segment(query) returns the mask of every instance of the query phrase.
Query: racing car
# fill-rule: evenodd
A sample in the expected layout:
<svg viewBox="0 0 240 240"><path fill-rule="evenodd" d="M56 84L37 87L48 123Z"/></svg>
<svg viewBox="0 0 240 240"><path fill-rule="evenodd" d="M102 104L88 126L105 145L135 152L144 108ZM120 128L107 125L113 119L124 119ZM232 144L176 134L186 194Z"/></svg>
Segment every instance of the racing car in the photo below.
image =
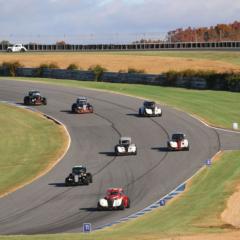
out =
<svg viewBox="0 0 240 240"><path fill-rule="evenodd" d="M75 103L72 104L72 112L75 113L93 113L93 106L90 104L88 102L86 97L78 97Z"/></svg>
<svg viewBox="0 0 240 240"><path fill-rule="evenodd" d="M105 197L100 199L98 202L97 207L98 210L123 210L126 208L130 208L130 200L128 196L124 194L124 192L122 188L109 188Z"/></svg>
<svg viewBox="0 0 240 240"><path fill-rule="evenodd" d="M150 116L148 117L157 116L162 116L162 112L161 108L158 107L154 101L144 101L143 104L144 105L139 108L139 116Z"/></svg>
<svg viewBox="0 0 240 240"><path fill-rule="evenodd" d="M65 185L68 186L85 185L89 185L89 183L92 183L93 177L92 179L92 174L87 172L87 168L81 165L77 165L79 166L74 166L72 169L72 171L65 180Z"/></svg>
<svg viewBox="0 0 240 240"><path fill-rule="evenodd" d="M171 141L170 139L167 143L169 151L170 150L177 151L184 150L189 151L190 148L188 140L186 138L185 134L181 133L174 133L173 135L172 133Z"/></svg>
<svg viewBox="0 0 240 240"><path fill-rule="evenodd" d="M37 90L32 90L30 91L29 91L28 95L24 97L24 105L47 105L47 101L46 97L41 96L40 92Z"/></svg>
<svg viewBox="0 0 240 240"><path fill-rule="evenodd" d="M117 156L124 155L137 155L137 149L136 145L132 143L132 141L130 137L121 137L119 141L119 145L118 143L115 147L115 153Z"/></svg>

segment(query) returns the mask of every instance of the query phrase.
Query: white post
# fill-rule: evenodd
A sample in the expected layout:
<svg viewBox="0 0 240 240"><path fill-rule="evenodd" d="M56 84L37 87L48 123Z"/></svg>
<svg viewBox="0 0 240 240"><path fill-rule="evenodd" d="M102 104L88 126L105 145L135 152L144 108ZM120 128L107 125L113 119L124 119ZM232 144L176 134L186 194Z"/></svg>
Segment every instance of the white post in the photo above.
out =
<svg viewBox="0 0 240 240"><path fill-rule="evenodd" d="M233 123L233 128L234 130L238 130L238 123Z"/></svg>

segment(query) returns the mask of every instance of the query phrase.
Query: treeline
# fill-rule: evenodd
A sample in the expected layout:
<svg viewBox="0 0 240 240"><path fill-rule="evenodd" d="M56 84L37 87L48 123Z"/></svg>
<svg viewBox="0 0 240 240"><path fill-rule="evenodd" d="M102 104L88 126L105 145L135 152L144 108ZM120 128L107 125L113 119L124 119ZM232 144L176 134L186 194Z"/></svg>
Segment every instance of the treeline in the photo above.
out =
<svg viewBox="0 0 240 240"><path fill-rule="evenodd" d="M240 22L236 21L234 23L228 24L219 24L215 26L198 28L193 28L189 27L185 29L180 28L173 31L168 32L167 39L170 42L209 42L230 41L240 41Z"/></svg>
<svg viewBox="0 0 240 240"><path fill-rule="evenodd" d="M147 39L142 39L138 41L132 42L135 43L154 43L173 42L171 43L178 42L210 42L231 41L240 41L240 21L236 21L230 24L219 24L215 26L195 28L189 27L185 29L181 28L171 31L168 32L166 37L165 40Z"/></svg>

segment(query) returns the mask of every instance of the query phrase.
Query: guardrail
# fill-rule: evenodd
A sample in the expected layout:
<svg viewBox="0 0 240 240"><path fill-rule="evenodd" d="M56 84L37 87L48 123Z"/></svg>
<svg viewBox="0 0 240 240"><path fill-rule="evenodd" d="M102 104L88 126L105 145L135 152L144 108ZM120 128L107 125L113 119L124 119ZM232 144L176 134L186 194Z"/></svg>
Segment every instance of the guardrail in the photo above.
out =
<svg viewBox="0 0 240 240"><path fill-rule="evenodd" d="M59 79L73 80L88 81L95 81L95 74L91 71L74 70L58 69L50 69L46 68L42 69L41 73L39 74L39 68L17 68L16 72L16 76L21 77L37 77ZM164 86L168 86L168 80L165 74L153 74L131 73L104 72L101 77L100 81L103 82L119 83L138 84L155 85ZM179 78L174 84L174 86L179 87L183 87L197 89L207 89L207 82L205 79L197 77L191 78ZM0 68L0 76L10 76L9 70L6 68Z"/></svg>
<svg viewBox="0 0 240 240"><path fill-rule="evenodd" d="M240 50L240 41L222 41L220 42L179 42L173 43L169 42L155 43L147 43L125 44L90 44L86 45L76 44L66 44L62 45L52 44L24 44L24 45L28 51L37 51L46 52L51 51L49 52L64 51L80 52L89 51L139 51L172 50ZM6 51L10 45L0 44L0 51Z"/></svg>
<svg viewBox="0 0 240 240"><path fill-rule="evenodd" d="M180 75L173 79L165 74L153 74L133 73L111 72L104 72L101 76L97 81L103 82L116 83L140 84L161 86L180 87L192 89L202 89L221 90L237 92L240 92L240 81L233 78L231 81L225 77L217 75L212 78L201 76L188 76L182 77ZM6 76L27 77L38 77L42 78L63 79L69 80L90 81L96 81L96 76L93 71L73 70L61 69L41 68L43 69L35 68L17 68L15 72L11 73L10 69L6 67L0 67L0 76Z"/></svg>

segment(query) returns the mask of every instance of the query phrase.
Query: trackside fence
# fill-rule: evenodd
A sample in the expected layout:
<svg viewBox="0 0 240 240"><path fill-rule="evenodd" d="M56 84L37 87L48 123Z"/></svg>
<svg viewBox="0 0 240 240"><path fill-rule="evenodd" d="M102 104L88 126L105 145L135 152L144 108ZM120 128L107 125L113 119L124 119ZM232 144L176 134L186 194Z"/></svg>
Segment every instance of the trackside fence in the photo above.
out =
<svg viewBox="0 0 240 240"><path fill-rule="evenodd" d="M28 44L24 44L24 45L28 51L50 52L63 51L77 52L94 51L153 51L158 50L156 51L167 50L236 50L240 50L240 41L220 41L218 42L171 42L149 43L142 43L120 44L88 44L82 45L84 44L36 44L32 43ZM0 51L6 51L8 47L13 45L4 44L0 44Z"/></svg>

